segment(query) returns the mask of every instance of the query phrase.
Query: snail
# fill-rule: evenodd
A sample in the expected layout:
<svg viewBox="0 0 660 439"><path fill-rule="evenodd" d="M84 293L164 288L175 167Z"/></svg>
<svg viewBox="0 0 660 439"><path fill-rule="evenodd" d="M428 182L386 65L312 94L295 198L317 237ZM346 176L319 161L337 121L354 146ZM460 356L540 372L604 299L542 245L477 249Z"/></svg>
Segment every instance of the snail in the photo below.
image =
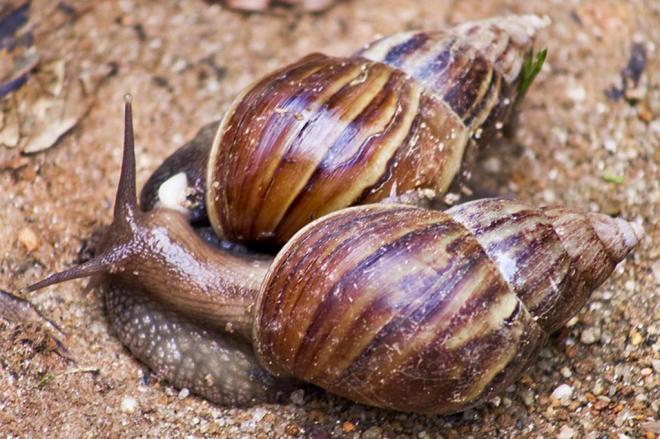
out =
<svg viewBox="0 0 660 439"><path fill-rule="evenodd" d="M230 105L222 120L204 127L195 139L168 158L147 183L140 202L147 211L159 202L189 212L191 221L209 221L216 235L233 242L280 246L305 224L332 211L353 205L371 203L417 191L441 197L462 176L461 163L466 171L478 144L484 144L503 126L543 61L528 65L536 31L548 22L536 16L515 16L465 23L440 32L406 32L384 37L347 58L313 54L256 81L241 92Z"/></svg>
<svg viewBox="0 0 660 439"><path fill-rule="evenodd" d="M641 234L630 223L601 214L585 214L567 208L534 208L506 199L483 199L459 205L443 212L407 206L372 205L349 208L328 215L303 228L278 253L261 287L255 309L253 341L259 362L275 376L298 378L356 402L376 407L427 414L445 414L460 411L490 398L514 382L518 374L530 364L549 335L573 316L585 303L591 291L608 277L615 266L637 243Z"/></svg>
<svg viewBox="0 0 660 439"><path fill-rule="evenodd" d="M397 410L434 414L458 411L478 403L509 384L532 359L547 337L579 310L589 295L638 242L642 232L632 223L602 215L558 208L533 209L515 201L489 199L458 205L443 213L412 206L378 204L354 207L348 205L378 201L389 195L426 187L442 192L458 174L459 162L474 141L487 139L511 110L524 78L521 56L541 21L527 16L465 24L437 34L404 33L372 44L356 57L342 60L314 54L254 84L240 95L220 123L203 128L198 137L164 162L137 198L131 100L126 101L124 151L113 219L93 259L25 288L30 291L75 278L96 276L114 332L133 354L166 380L220 404L243 405L275 400L279 394L304 380L360 403ZM394 113L425 120L404 130L414 141L394 142L380 174L360 166L361 129L351 134L351 142L336 141L319 154L281 157L270 148L249 149L264 138L260 125L241 125L243 120L284 125L287 138L299 118L289 112L308 108L279 87L301 87L302 78L348 70L356 74L339 88L356 93L353 99L374 98L375 91L360 88L381 76L379 94L415 93L420 107L413 112L398 98ZM234 200L250 216L259 217L251 191L264 189L267 180L270 188L289 182L290 187L319 190L318 198L328 201L306 217L282 228L282 210L274 213L279 225L226 228L227 219L210 219L220 238L190 225L203 223L204 212L223 213ZM362 173L341 174L337 180L311 179L323 158L362 169ZM443 93L435 92L433 78L404 73L404 68L414 72L444 71L445 78L463 78ZM276 256L258 255L240 245L224 241L286 243ZM335 132L322 126L305 149ZM272 203L287 194L273 189L259 201ZM461 73L446 69L455 62L472 66ZM241 201L230 191L242 188L251 200ZM496 52L496 68L481 58ZM254 170L240 160L254 157ZM316 107L317 121L329 115ZM262 173L282 173L281 181ZM247 143L229 141L247 135ZM350 130L354 115L341 128ZM217 196L224 201L220 207L212 204ZM228 174L241 180L235 188ZM383 87L395 77L398 86ZM423 98L436 104L422 108ZM376 119L378 115L366 112L365 119ZM244 175L259 181L250 186ZM350 194L339 196L342 184ZM414 390L401 396L400 387ZM478 43L471 49L465 38ZM218 172L221 162L229 167Z"/></svg>
<svg viewBox="0 0 660 439"><path fill-rule="evenodd" d="M568 208L535 208L507 199L483 199L457 205L444 212L404 205L378 204L345 208L321 217L301 228L271 260L232 247L222 248L199 236L182 212L164 207L145 212L137 208L131 103L127 98L125 146L113 220L101 244L99 254L83 264L55 274L27 288L31 291L74 278L99 276L107 311L117 335L133 354L166 379L220 404L241 405L274 400L278 394L303 380L360 403L389 409L429 414L457 412L481 402L509 385L532 360L551 332L557 330L582 307L590 295L636 245L643 234L636 224L597 213L584 213Z"/></svg>

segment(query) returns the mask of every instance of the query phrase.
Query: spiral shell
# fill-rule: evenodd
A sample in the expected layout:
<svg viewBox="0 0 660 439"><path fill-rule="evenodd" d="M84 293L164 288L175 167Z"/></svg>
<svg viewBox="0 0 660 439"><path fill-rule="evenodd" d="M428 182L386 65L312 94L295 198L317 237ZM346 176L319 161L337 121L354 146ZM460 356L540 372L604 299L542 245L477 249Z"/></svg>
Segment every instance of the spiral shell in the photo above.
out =
<svg viewBox="0 0 660 439"><path fill-rule="evenodd" d="M218 234L230 240L283 243L308 222L325 214L351 205L375 202L392 195L423 188L443 194L458 175L471 138L484 138L500 127L508 115L516 96L523 58L532 48L534 32L546 23L533 15L468 23L445 31L396 34L376 42L349 58L337 58L314 54L267 76L247 88L233 103L225 115L213 143L207 173L208 189L206 201L212 226Z"/></svg>
<svg viewBox="0 0 660 439"><path fill-rule="evenodd" d="M461 205L444 213L409 207L377 205L347 209L329 215L302 229L279 253L264 282L255 315L253 343L263 366L278 376L294 376L360 403L404 411L434 414L459 411L486 399L510 384L533 357L550 333L577 312L594 288L600 284L637 242L638 234L628 222L596 214L584 214L568 209L534 209L509 200L487 199Z"/></svg>

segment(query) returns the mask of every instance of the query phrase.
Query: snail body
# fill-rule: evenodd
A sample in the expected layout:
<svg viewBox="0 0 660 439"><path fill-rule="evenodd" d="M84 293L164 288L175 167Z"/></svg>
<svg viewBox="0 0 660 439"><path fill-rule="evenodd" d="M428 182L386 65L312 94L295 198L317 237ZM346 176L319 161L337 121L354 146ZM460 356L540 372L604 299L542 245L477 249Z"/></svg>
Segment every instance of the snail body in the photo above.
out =
<svg viewBox="0 0 660 439"><path fill-rule="evenodd" d="M451 413L475 404L507 386L532 359L547 337L578 311L590 294L637 243L641 235L635 225L619 219L560 208L535 209L511 200L489 199L459 205L443 213L409 206L381 204L339 209L286 234L293 235L275 257L251 253L194 229L191 225L216 209L208 205L170 209L165 201L174 175L184 174L189 188L205 188L207 200L214 200L221 185L199 169L206 160L199 154L221 148L244 100L240 97L218 128L212 148L207 144L214 125L203 128L198 138L168 159L147 184L141 210L137 202L131 104L127 99L124 153L113 219L94 259L30 285L29 291L78 277L99 276L108 315L121 342L160 376L220 404L243 405L273 400L301 379L363 404L417 413ZM356 87L379 75L399 80L403 91L420 87L411 77L380 63L360 57L341 62L331 71L367 68L368 75ZM500 101L493 99L464 105L463 131L465 140L501 111L482 103ZM406 49L391 49L416 39L409 35L397 41L385 39L364 50L372 55L396 53L404 63ZM339 61L315 54L299 62L301 72L313 65ZM242 175L249 170L236 164L246 152L239 148L224 159ZM484 25L459 27L459 34L480 35ZM508 69L493 69L489 75L505 84ZM278 100L281 93L267 87L257 95ZM294 187L297 173L285 168ZM317 167L297 158L308 170ZM256 99L256 110L267 105ZM262 86L249 87L245 96ZM497 59L508 59L506 49ZM400 388L414 390L401 396ZM184 164L173 158L187 156ZM397 105L397 111L406 112L404 105ZM490 97L488 85L481 93ZM344 174L344 183L355 179ZM284 77L291 79L289 67Z"/></svg>
<svg viewBox="0 0 660 439"><path fill-rule="evenodd" d="M201 134L196 146L189 145L176 160L170 160L145 187L142 198L146 207L156 204L158 187L165 179L179 172L186 173L197 206L204 206L215 233L229 241L281 245L309 221L344 207L381 201L388 197L418 190L428 190L441 197L460 176L471 160L477 143L485 143L507 120L517 98L523 73L523 60L532 50L535 32L547 23L536 16L515 16L470 23L435 32L404 32L380 39L350 57L333 57L320 54L309 55L254 82L235 98L220 123L210 147L207 134ZM208 157L205 171L194 171L190 163L205 162L191 159L191 150Z"/></svg>

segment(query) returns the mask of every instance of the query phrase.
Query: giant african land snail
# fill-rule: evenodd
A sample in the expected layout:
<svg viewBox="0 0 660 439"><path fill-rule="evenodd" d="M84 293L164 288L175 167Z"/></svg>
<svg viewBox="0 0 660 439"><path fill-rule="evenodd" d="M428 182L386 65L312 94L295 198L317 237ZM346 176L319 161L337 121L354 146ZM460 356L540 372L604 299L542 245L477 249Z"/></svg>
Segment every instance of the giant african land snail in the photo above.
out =
<svg viewBox="0 0 660 439"><path fill-rule="evenodd" d="M590 294L637 243L641 231L623 220L558 208L533 209L515 201L488 199L459 205L444 213L407 206L378 204L342 209L352 204L379 201L393 191L429 188L442 193L456 176L470 138L481 130L486 137L507 114L515 97L523 54L530 49L532 32L542 22L535 17L513 17L461 25L446 32L400 34L380 40L353 58L337 59L314 54L259 81L242 93L227 113L214 140L207 175L196 166L209 151L208 144L194 144L170 158L142 192L143 207L156 207L144 213L137 205L130 99L126 105L126 131L124 156L113 221L95 259L36 283L30 290L77 277L100 275L107 310L119 337L135 355L168 380L222 404L245 404L267 400L299 378L359 402L385 408L424 413L448 413L469 407L508 385L531 359L548 336L579 310ZM248 242L287 243L273 259L215 247L200 239L188 222L205 211L199 205L183 212L164 207L162 183L168 184L182 172L193 187L210 181L205 198L213 227L224 237ZM426 75L436 71L452 82L446 83ZM404 68L410 75L364 56ZM176 158L191 156L191 161L177 165ZM485 60L494 53L495 65ZM413 390L401 395L401 387Z"/></svg>

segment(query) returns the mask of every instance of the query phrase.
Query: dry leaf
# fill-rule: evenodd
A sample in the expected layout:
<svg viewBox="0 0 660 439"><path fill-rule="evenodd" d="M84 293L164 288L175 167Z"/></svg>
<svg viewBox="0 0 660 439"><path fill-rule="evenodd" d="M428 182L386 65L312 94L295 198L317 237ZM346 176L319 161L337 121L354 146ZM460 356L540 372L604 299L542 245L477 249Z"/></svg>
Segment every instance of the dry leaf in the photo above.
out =
<svg viewBox="0 0 660 439"><path fill-rule="evenodd" d="M86 96L80 83L75 75L68 69L64 60L56 60L42 66L37 74L32 76L25 85L4 99L2 107L3 113L3 123L0 129L0 143L10 147L20 146L24 153L33 153L41 151L55 144L59 138L76 125L86 112L91 104L91 99Z"/></svg>
<svg viewBox="0 0 660 439"><path fill-rule="evenodd" d="M96 90L101 81L111 73L110 67L87 63L87 69L83 68L83 61L68 54L66 58L53 55L48 59L39 59L38 45L49 37L49 30L42 27L42 20L29 15L31 3L25 3L7 12L0 19L0 30L10 29L0 36L0 138L0 146L19 149L22 153L35 153L51 147L83 118L93 103ZM61 25L70 27L76 14L60 12L67 19ZM61 42L66 45L66 38Z"/></svg>

